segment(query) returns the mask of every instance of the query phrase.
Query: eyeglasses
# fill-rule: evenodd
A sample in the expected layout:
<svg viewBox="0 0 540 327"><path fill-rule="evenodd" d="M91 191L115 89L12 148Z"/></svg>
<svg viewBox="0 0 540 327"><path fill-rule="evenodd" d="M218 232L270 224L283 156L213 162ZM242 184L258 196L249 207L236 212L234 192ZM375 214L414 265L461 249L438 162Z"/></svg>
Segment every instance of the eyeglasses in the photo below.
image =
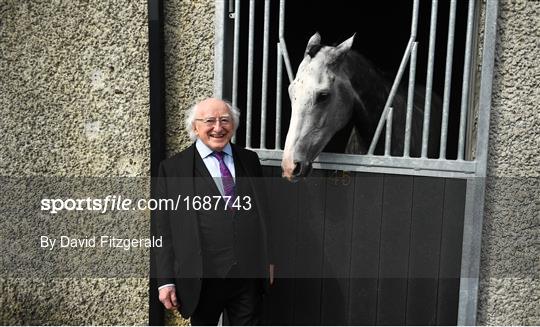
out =
<svg viewBox="0 0 540 327"><path fill-rule="evenodd" d="M215 125L218 120L221 126L228 126L232 123L232 119L229 117L219 117L219 119L215 117L209 117L205 118L195 119L196 121L200 121L204 124L209 127L211 127Z"/></svg>

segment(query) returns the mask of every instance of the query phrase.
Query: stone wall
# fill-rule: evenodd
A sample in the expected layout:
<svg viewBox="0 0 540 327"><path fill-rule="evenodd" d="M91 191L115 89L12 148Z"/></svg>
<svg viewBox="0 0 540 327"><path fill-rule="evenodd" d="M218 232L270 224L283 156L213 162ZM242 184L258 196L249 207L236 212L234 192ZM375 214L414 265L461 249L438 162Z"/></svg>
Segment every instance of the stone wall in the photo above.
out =
<svg viewBox="0 0 540 327"><path fill-rule="evenodd" d="M165 51L166 107L167 126L166 130L167 144L167 152L169 156L180 151L190 144L189 138L184 128L184 114L186 110L202 99L212 96L213 91L214 39L214 0L169 0L164 2L165 23L164 28Z"/></svg>
<svg viewBox="0 0 540 327"><path fill-rule="evenodd" d="M127 177L126 181L137 183L149 176L149 157L148 17L146 0L90 1L79 0L27 1L4 0L0 4L0 105L2 112L2 150L0 154L0 176L17 176L28 179L50 177L74 178L84 176L100 177L102 181L112 177ZM139 275L130 278L59 278L52 276L42 278L18 277L0 279L1 299L0 324L54 324L58 325L97 324L146 324L148 320L148 287L146 277ZM201 1L165 0L165 58L168 156L179 151L190 143L183 129L183 112L198 100L211 95L213 87L214 0ZM134 216L128 231L145 235L149 229L149 214L144 212ZM19 203L15 192L8 192L2 201ZM34 215L36 211L19 209L10 218L27 213ZM148 251L134 265L148 261ZM24 231L24 224L14 223L12 227ZM143 183L143 193L148 195L148 183ZM31 257L40 253L25 253Z"/></svg>
<svg viewBox="0 0 540 327"><path fill-rule="evenodd" d="M540 1L499 1L498 34L496 47L489 143L488 171L481 260L481 276L478 315L478 323L485 325L538 325L540 321L540 294L538 241L540 237L539 215L540 139L540 116L538 108L540 101L539 85L540 67L539 35L540 27Z"/></svg>
<svg viewBox="0 0 540 327"><path fill-rule="evenodd" d="M148 177L150 152L149 143L148 32L147 0L123 0L113 1L91 0L1 0L0 5L0 95L1 127L0 176L18 176L27 180L62 176L67 179L82 176L140 178ZM89 325L94 324L117 325L148 323L148 282L144 275L122 278L60 278L52 272L48 275L36 276L26 275L0 279L0 325ZM2 187L2 218L3 223L23 213L28 207L11 212L5 209L11 204L21 202L3 180ZM14 222L13 227L37 253L15 253L24 256L39 255L39 241L30 237L34 231L25 229L25 225ZM149 214L142 213L134 216L129 228L144 234L149 234ZM3 253L8 245L4 243L7 235L1 234ZM148 250L143 255L142 262L148 262ZM39 211L30 211L28 215L39 215ZM94 218L93 225L100 223Z"/></svg>

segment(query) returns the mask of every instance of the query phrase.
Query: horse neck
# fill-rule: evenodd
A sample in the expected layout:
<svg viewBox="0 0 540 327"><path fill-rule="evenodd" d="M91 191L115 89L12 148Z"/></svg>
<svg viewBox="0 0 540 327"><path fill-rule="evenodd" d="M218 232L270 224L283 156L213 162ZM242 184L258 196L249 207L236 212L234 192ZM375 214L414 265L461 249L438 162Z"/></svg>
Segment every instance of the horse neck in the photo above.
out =
<svg viewBox="0 0 540 327"><path fill-rule="evenodd" d="M355 52L349 52L346 58L344 68L348 75L352 85L357 95L357 100L354 105L354 116L355 125L361 137L365 139L370 139L373 135L386 101L390 89L388 84L382 75L371 62L361 55Z"/></svg>

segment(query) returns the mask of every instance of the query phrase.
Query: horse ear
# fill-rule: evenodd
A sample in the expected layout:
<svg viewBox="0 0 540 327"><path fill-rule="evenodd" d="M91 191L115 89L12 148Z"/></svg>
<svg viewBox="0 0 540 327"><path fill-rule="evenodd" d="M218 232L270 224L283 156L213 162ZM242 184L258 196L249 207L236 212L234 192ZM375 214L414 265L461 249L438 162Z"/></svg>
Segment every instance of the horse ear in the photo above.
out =
<svg viewBox="0 0 540 327"><path fill-rule="evenodd" d="M347 52L352 48L354 41L354 40L356 33L354 33L351 37L344 41L336 47L336 57L338 57Z"/></svg>
<svg viewBox="0 0 540 327"><path fill-rule="evenodd" d="M309 40L305 51L305 55L309 55L310 57L314 57L321 47L321 37L320 35L317 31Z"/></svg>
<svg viewBox="0 0 540 327"><path fill-rule="evenodd" d="M351 49L354 42L355 33L351 37L340 44L334 49L329 60L329 62L335 62L345 54Z"/></svg>

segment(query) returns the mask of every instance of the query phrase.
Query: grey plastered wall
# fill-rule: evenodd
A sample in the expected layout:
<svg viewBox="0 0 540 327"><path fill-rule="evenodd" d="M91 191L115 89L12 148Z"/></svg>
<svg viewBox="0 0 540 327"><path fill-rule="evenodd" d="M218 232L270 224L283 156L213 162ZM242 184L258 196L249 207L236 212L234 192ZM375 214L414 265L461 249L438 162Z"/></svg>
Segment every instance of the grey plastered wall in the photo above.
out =
<svg viewBox="0 0 540 327"><path fill-rule="evenodd" d="M539 187L540 168L540 112L538 108L540 101L540 53L539 49L540 35L540 1L500 1L499 9L490 128L488 168L481 261L481 275L479 295L478 323L485 325L540 325L539 241L540 237L539 205L540 193Z"/></svg>
<svg viewBox="0 0 540 327"><path fill-rule="evenodd" d="M166 0L164 4L164 14L165 18L164 31L165 52L166 108L167 127L166 131L167 145L167 152L169 156L178 152L190 144L187 133L184 129L184 113L198 101L211 96L213 92L214 38L214 0Z"/></svg>
<svg viewBox="0 0 540 327"><path fill-rule="evenodd" d="M148 31L147 0L121 0L113 1L91 0L1 0L0 5L0 122L1 135L0 176L100 176L149 177L149 144ZM56 278L51 275L35 278L0 277L0 324L88 325L93 324L119 325L128 324L148 324L148 283L146 277L118 278ZM145 235L149 229L149 214L141 213L133 218L131 228ZM11 191L2 185L2 195ZM15 203L18 199L6 199ZM148 250L142 255L148 258ZM27 241L38 244L36 240Z"/></svg>

